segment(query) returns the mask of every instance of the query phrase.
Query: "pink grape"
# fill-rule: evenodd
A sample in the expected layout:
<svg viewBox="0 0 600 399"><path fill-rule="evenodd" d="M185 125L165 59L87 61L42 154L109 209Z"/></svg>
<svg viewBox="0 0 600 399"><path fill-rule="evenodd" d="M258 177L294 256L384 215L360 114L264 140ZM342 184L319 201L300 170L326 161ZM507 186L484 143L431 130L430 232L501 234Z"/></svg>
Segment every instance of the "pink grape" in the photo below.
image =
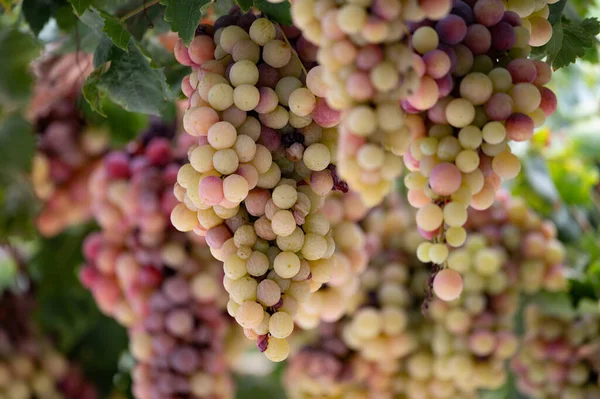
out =
<svg viewBox="0 0 600 399"><path fill-rule="evenodd" d="M439 94L440 98L442 98L448 96L452 91L454 87L454 80L450 74L449 74L435 81L437 85L439 90Z"/></svg>
<svg viewBox="0 0 600 399"><path fill-rule="evenodd" d="M454 164L448 163L441 163L436 165L431 172L430 178L430 187L438 194L444 196L448 196L455 192L459 189L462 182L462 176L460 171Z"/></svg>
<svg viewBox="0 0 600 399"><path fill-rule="evenodd" d="M362 70L369 71L383 60L384 56L383 49L376 45L368 45L361 48L357 54L355 61L357 67Z"/></svg>
<svg viewBox="0 0 600 399"><path fill-rule="evenodd" d="M515 113L510 116L507 120L505 126L507 134L507 137L511 140L519 142L529 140L532 136L535 128L533 120L529 116L519 113Z"/></svg>
<svg viewBox="0 0 600 399"><path fill-rule="evenodd" d="M518 26L522 26L522 21L519 15L516 13L512 11L505 11L503 16L502 21L509 23L510 25L514 27Z"/></svg>
<svg viewBox="0 0 600 399"><path fill-rule="evenodd" d="M557 106L557 98L555 94L551 89L544 87L540 88L541 100L540 107L546 116L548 117L553 114L556 110Z"/></svg>
<svg viewBox="0 0 600 399"><path fill-rule="evenodd" d="M127 155L123 152L113 152L104 157L104 166L106 171L110 178L115 179L123 179L128 178L130 174L129 165L129 159Z"/></svg>
<svg viewBox="0 0 600 399"><path fill-rule="evenodd" d="M491 34L487 27L483 25L479 24L474 24L469 26L467 30L467 34L463 42L468 48L472 51L473 55L480 55L484 54L488 52L491 46L492 39Z"/></svg>
<svg viewBox="0 0 600 399"><path fill-rule="evenodd" d="M181 89L185 96L190 98L195 91L195 89L191 86L190 81L190 76L188 75L182 79L181 85Z"/></svg>
<svg viewBox="0 0 600 399"><path fill-rule="evenodd" d="M240 164L237 169L235 173L243 177L248 182L248 186L250 190L256 187L259 179L259 176L258 172L254 166L250 164Z"/></svg>
<svg viewBox="0 0 600 399"><path fill-rule="evenodd" d="M507 119L512 115L513 111L513 101L510 95L503 93L494 93L486 103L484 107L486 113L490 120L497 121L503 121Z"/></svg>
<svg viewBox="0 0 600 399"><path fill-rule="evenodd" d="M475 4L473 8L474 15L477 22L485 26L490 27L495 25L501 21L504 16L505 9L504 5L501 0L478 0Z"/></svg>
<svg viewBox="0 0 600 399"><path fill-rule="evenodd" d="M274 88L280 78L280 75L278 70L265 63L257 64L257 66L259 73L259 79L257 85L259 87L265 87Z"/></svg>
<svg viewBox="0 0 600 399"><path fill-rule="evenodd" d="M461 0L454 1L454 4L451 13L458 16L465 21L467 25L474 23L475 19L471 6L465 2Z"/></svg>
<svg viewBox="0 0 600 399"><path fill-rule="evenodd" d="M215 176L207 176L201 180L198 189L198 193L203 201L208 205L212 206L217 205L222 201L224 197L223 190L223 182L219 177Z"/></svg>
<svg viewBox="0 0 600 399"><path fill-rule="evenodd" d="M166 280L163 285L162 289L166 297L171 301L176 304L182 304L189 300L191 295L189 289L189 283L182 277L173 277Z"/></svg>
<svg viewBox="0 0 600 399"><path fill-rule="evenodd" d="M259 217L265 214L265 207L271 196L268 190L264 189L256 188L251 190L245 200L245 204L249 214L256 217Z"/></svg>
<svg viewBox="0 0 600 399"><path fill-rule="evenodd" d="M492 45L494 49L501 52L505 52L510 50L515 45L516 39L516 34L514 28L509 23L505 22L501 22L491 28L490 30L492 37Z"/></svg>
<svg viewBox="0 0 600 399"><path fill-rule="evenodd" d="M272 153L276 152L282 145L281 136L279 132L266 126L262 125L261 128L261 132L260 137L258 141L259 144L262 144Z"/></svg>
<svg viewBox="0 0 600 399"><path fill-rule="evenodd" d="M189 54L188 50L185 46L182 40L183 39L178 39L174 47L174 54L177 61L181 64L187 66L192 66L194 63L190 57Z"/></svg>
<svg viewBox="0 0 600 399"><path fill-rule="evenodd" d="M371 83L371 80L368 73L363 71L354 71L349 77L346 82L346 90L351 97L355 100L359 101L363 101L367 100L371 98L375 95L375 90Z"/></svg>
<svg viewBox="0 0 600 399"><path fill-rule="evenodd" d="M537 76L537 70L534 63L531 60L523 58L519 58L514 60L513 60L508 64L506 68L510 73L513 79L513 84L525 82L529 83L534 82Z"/></svg>
<svg viewBox="0 0 600 399"><path fill-rule="evenodd" d="M542 86L546 84L550 81L552 74L552 70L549 64L543 61L537 60L532 60L533 63L536 69L536 79L532 82L537 86Z"/></svg>
<svg viewBox="0 0 600 399"><path fill-rule="evenodd" d="M191 61L198 65L202 64L206 61L213 59L215 47L213 40L210 36L205 35L201 35L195 37L190 44L188 51Z"/></svg>
<svg viewBox="0 0 600 399"><path fill-rule="evenodd" d="M451 45L455 45L461 42L465 37L467 33L467 26L464 20L460 17L456 15L450 14L441 20L437 22L435 28L441 41L447 44Z"/></svg>
<svg viewBox="0 0 600 399"><path fill-rule="evenodd" d="M220 249L226 241L232 237L232 235L227 226L223 225L218 226L213 228L207 231L205 238L207 244L212 248L216 249Z"/></svg>
<svg viewBox="0 0 600 399"><path fill-rule="evenodd" d="M463 288L463 283L462 278L459 273L454 270L448 269L444 269L437 273L434 279L433 285L433 289L436 295L441 299L445 301L451 301L457 298L461 295Z"/></svg>
<svg viewBox="0 0 600 399"><path fill-rule="evenodd" d="M327 104L325 99L321 98L317 98L315 106L312 112L312 117L314 121L321 126L327 128L335 126L339 123L341 119L341 115L340 111L334 110Z"/></svg>
<svg viewBox="0 0 600 399"><path fill-rule="evenodd" d="M428 52L423 55L423 61L425 62L426 70L427 75L434 79L439 79L447 75L450 71L451 65L451 61L449 56L445 52L436 49Z"/></svg>

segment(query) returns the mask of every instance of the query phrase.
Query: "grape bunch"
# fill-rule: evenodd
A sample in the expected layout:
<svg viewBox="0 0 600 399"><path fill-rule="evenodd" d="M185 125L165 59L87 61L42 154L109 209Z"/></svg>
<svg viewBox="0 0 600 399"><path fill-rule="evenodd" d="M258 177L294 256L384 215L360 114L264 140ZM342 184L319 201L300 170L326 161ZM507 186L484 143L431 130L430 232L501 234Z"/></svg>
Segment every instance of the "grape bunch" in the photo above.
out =
<svg viewBox="0 0 600 399"><path fill-rule="evenodd" d="M98 395L94 386L88 382L78 367L67 359L53 347L52 343L40 334L35 327L31 318L36 306L30 292L17 292L6 291L0 295L0 398L12 399L97 399Z"/></svg>
<svg viewBox="0 0 600 399"><path fill-rule="evenodd" d="M188 48L179 41L175 48L175 56L181 63L192 67L192 74L181 83L183 91L189 99L189 107L183 118L184 129L198 141L189 151L189 163L182 166L177 177L174 194L182 203L176 206L171 216L174 227L182 231L193 231L205 237L213 255L224 264L224 285L230 296L228 311L244 329L247 338L256 340L258 348L272 361L283 361L289 354L289 345L286 338L292 333L297 306L331 278L335 245L329 221L319 211L327 194L333 189L346 189L337 176L334 165L339 113L329 108L324 99L315 95L309 82L312 69L306 75L306 69L314 65L314 51L297 30L281 28L265 18L258 18L252 13L244 14L234 8L230 13L216 20L214 26L201 26Z"/></svg>
<svg viewBox="0 0 600 399"><path fill-rule="evenodd" d="M81 114L78 104L81 87L86 77L93 69L91 56L80 53L70 53L60 57L53 57L40 61L36 66L36 81L33 97L28 116L35 127L38 140L32 170L32 181L35 193L45 203L37 221L38 229L45 235L55 235L68 226L80 223L90 218L90 198L87 188L87 181L97 161L107 149L109 136L103 127L88 124Z"/></svg>
<svg viewBox="0 0 600 399"><path fill-rule="evenodd" d="M389 198L384 205L374 209L361 224L366 234L367 250L371 257L368 268L361 277L359 290L348 302L349 313L334 324L322 324L315 336L291 358L285 382L293 398L342 397L367 398L371 397L416 399L425 398L478 398L480 390L498 388L507 382L506 362L514 357L521 343L516 333L516 317L521 293L532 294L542 290L559 291L565 288L562 259L556 255L565 253L554 237L555 231L551 223L542 220L524 205L523 200L502 195L493 207L485 211L472 211L467 225L470 235L463 247L451 250L446 271L463 274L464 288L462 295L449 301L439 298L427 298L425 287L434 283L428 267L413 255L425 240L414 224L414 213L396 197ZM429 306L428 314L424 318L421 309L424 299ZM532 251L547 254L548 259L532 256ZM539 234L543 234L544 251L540 251ZM538 264L535 274L531 270L531 263Z"/></svg>
<svg viewBox="0 0 600 399"><path fill-rule="evenodd" d="M363 202L358 194L351 192L344 194L337 192L332 192L325 200L322 209L323 215L330 222L336 247L331 278L322 288L312 294L306 302L300 304L295 321L301 328L310 329L317 327L321 320L329 323L339 320L348 310L349 300L357 293L360 286L360 277L367 267L369 258L367 251L367 241L365 233L359 223L365 217L369 210Z"/></svg>
<svg viewBox="0 0 600 399"><path fill-rule="evenodd" d="M446 370L453 370L454 374L446 375L458 391L474 395L478 389L498 389L506 380L505 361L513 356L518 346L518 339L514 332L514 319L518 308L520 292L517 283L518 275L509 260L509 255L501 243L487 238L482 231L475 230L462 248L453 250L449 258L447 272L460 272L463 277L464 287L462 294L459 298L447 302L448 298L439 294L439 288L434 285L434 290L438 297L429 304L429 315L434 325L431 329L432 339L431 349L433 356L441 362L446 362ZM447 289L440 291L446 294ZM460 363L460 367L452 366Z"/></svg>
<svg viewBox="0 0 600 399"><path fill-rule="evenodd" d="M172 189L181 163L177 154L187 155L185 137L181 137L175 147L154 128L142 135L141 141L132 143L123 151L114 151L106 155L101 166L96 170L90 183L94 199L92 210L103 231L91 234L85 241L83 251L88 264L81 270L82 283L90 289L100 308L129 329L131 353L136 361L133 390L137 399L156 399L168 397L203 398L232 398L233 386L229 370L227 339L232 327L226 312L226 296L221 284L223 276L221 264L213 258L203 238L195 234L178 232L170 223L170 215L177 203Z"/></svg>
<svg viewBox="0 0 600 399"><path fill-rule="evenodd" d="M369 380L379 377L379 370L375 364L364 361L345 345L341 337L340 323L320 323L316 331L317 337L290 357L284 376L283 381L289 399L330 398L365 399L369 397Z"/></svg>
<svg viewBox="0 0 600 399"><path fill-rule="evenodd" d="M419 58L411 49L408 25L409 21L417 22L427 18L434 20L442 19L451 10L452 0L415 1L383 0L357 2L351 1L336 2L329 0L298 0L293 3L292 14L295 23L312 42L319 46L318 60L320 65L309 73L315 77L306 81L311 88L311 80L332 108L343 111L343 118L340 127L341 142L339 148L338 164L341 175L369 206L377 205L391 192L394 182L402 173L402 156L418 130L414 124L418 118L412 117L405 118L405 112L398 106L400 101L409 97L418 90L422 66Z"/></svg>
<svg viewBox="0 0 600 399"><path fill-rule="evenodd" d="M426 20L411 26L412 47L420 55L422 75L419 90L401 102L404 110L423 119L418 138L412 141L404 157L405 165L411 172L404 178L410 204L417 208L417 226L432 243L424 243L419 250L419 259L444 267L447 261L450 248L460 247L466 240L465 224L468 217L467 209L485 210L491 206L502 180L513 179L520 171L520 160L513 154L509 143L526 141L532 137L535 127L544 123L545 118L556 110L556 97L551 90L543 86L550 80L552 70L545 62L527 59L532 47L542 45L550 39L551 32L541 28L548 14L548 7L545 1L506 2L499 0L480 0L470 2L456 1L449 15L437 21ZM450 283L458 286L457 276L451 273L441 273L439 279L454 280Z"/></svg>
<svg viewBox="0 0 600 399"><path fill-rule="evenodd" d="M564 316L545 314L543 310L534 305L529 305L525 311L525 336L523 345L515 358L511 361L511 367L516 376L518 391L534 399L561 399L565 398L590 399L600 397L600 365L598 361L600 350L598 335L600 331L600 321L597 315L593 314L577 316Z"/></svg>
<svg viewBox="0 0 600 399"><path fill-rule="evenodd" d="M230 324L226 315L216 306L196 301L192 298L188 283L173 277L163 283L161 289L151 296L149 314L145 317L144 321L130 331L130 350L137 362L132 374L134 395L138 399L161 399L166 397L199 398L234 398L234 388L225 353L226 338Z"/></svg>
<svg viewBox="0 0 600 399"><path fill-rule="evenodd" d="M488 240L496 244L500 243L508 254L509 267L514 277L514 283L519 290L529 295L542 290L550 292L563 292L567 287L567 280L565 276L565 264L566 250L563 244L558 239L555 225L551 221L542 219L532 210L528 207L524 199L519 197L511 197L502 191L498 196L495 205L485 211L470 211L468 229L482 232ZM458 263L463 263L466 258L459 256L459 260L451 262L459 268ZM487 266L478 266L484 268Z"/></svg>

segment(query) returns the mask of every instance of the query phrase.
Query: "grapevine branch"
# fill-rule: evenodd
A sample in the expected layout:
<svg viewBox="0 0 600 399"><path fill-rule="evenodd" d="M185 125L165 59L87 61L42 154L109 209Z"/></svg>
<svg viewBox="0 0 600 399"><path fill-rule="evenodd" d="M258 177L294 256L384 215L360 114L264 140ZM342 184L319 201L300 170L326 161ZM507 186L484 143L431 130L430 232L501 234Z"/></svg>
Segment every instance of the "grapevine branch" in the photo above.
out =
<svg viewBox="0 0 600 399"><path fill-rule="evenodd" d="M120 18L120 22L123 22L139 13L156 4L161 0L150 0L149 2L145 3L124 15L124 16Z"/></svg>
<svg viewBox="0 0 600 399"><path fill-rule="evenodd" d="M275 22L275 23L281 32L284 40L286 43L290 48L295 57L299 60L301 67L301 68L305 75L307 77L308 73L298 54L294 48L289 41L286 35L281 26L278 22Z"/></svg>

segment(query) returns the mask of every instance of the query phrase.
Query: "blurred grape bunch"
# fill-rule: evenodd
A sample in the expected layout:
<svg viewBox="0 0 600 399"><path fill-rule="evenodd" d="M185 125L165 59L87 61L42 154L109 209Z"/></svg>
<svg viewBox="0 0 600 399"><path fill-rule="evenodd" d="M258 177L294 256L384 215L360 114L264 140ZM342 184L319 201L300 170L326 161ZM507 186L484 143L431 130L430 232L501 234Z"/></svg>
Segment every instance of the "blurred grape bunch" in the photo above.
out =
<svg viewBox="0 0 600 399"><path fill-rule="evenodd" d="M598 337L600 330L600 318L597 314L561 316L545 314L542 309L530 304L525 310L525 335L524 342L518 354L511 362L511 366L517 378L517 389L533 399L546 399L573 398L592 399L600 397L600 341Z"/></svg>
<svg viewBox="0 0 600 399"><path fill-rule="evenodd" d="M32 179L35 193L44 202L42 211L37 220L37 226L42 235L53 236L69 226L81 223L90 218L89 197L87 181L99 158L108 149L109 135L103 128L91 125L84 118L78 105L82 84L93 68L91 55L82 53L71 53L61 56L52 56L42 59L35 64L36 82L28 116L34 125L37 137L37 152L33 160Z"/></svg>
<svg viewBox="0 0 600 399"><path fill-rule="evenodd" d="M225 310L227 297L221 283L223 276L221 263L213 258L203 238L192 233L181 233L172 227L169 216L177 201L172 191L182 159L187 156L186 136L179 136L173 146L173 129L160 128L158 122L141 135L139 141L131 143L123 150L108 153L90 180L93 214L102 230L87 237L83 250L87 263L81 271L81 281L91 291L101 310L129 328L130 350L136 362L132 375L134 396L139 399L161 399L167 397L206 398L231 398L234 391L229 368L235 357L228 347L233 346L238 350L241 337L232 338L231 322Z"/></svg>
<svg viewBox="0 0 600 399"><path fill-rule="evenodd" d="M502 196L488 211L473 212L467 225L470 235L465 245L450 252L448 263L449 270L462 273L465 291L456 299L446 302L436 296L428 299L425 287L433 282L428 267L412 255L423 240L413 221L413 214L406 205L396 200L388 201L386 206L374 209L363 223L369 253L372 257L369 266L361 278L361 288L348 305L351 310L342 320L334 324L322 324L317 333L292 357L285 381L291 398L320 398L324 396L339 398L478 398L480 389L498 389L507 382L506 361L514 356L519 346L516 319L521 296L542 291L563 292L566 287L563 262L565 250L555 236L556 232L552 224L539 218L521 199ZM428 305L425 318L420 311L424 299Z"/></svg>
<svg viewBox="0 0 600 399"><path fill-rule="evenodd" d="M31 292L15 292L7 290L0 297L0 397L11 399L98 399L95 387L87 381L80 368L71 362L54 348L51 341L40 334L33 322L32 316L36 306L35 301Z"/></svg>

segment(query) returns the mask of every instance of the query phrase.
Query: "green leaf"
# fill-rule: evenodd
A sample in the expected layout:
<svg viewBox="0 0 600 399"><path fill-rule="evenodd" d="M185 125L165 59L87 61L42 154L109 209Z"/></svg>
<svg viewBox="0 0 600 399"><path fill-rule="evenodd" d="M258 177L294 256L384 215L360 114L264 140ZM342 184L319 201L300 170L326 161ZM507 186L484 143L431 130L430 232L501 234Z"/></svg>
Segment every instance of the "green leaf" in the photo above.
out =
<svg viewBox="0 0 600 399"><path fill-rule="evenodd" d="M92 7L92 0L69 0L69 1L72 5L78 15L82 15L91 5Z"/></svg>
<svg viewBox="0 0 600 399"><path fill-rule="evenodd" d="M137 40L141 40L148 29L152 29L162 21L162 22L166 24L163 18L164 16L164 7L158 3L148 7L143 11L129 18L125 22L128 30ZM156 34L156 30L154 30L152 34Z"/></svg>
<svg viewBox="0 0 600 399"><path fill-rule="evenodd" d="M575 62L577 58L584 57L587 51L596 45L595 36L600 33L600 24L597 18L587 18L578 23L564 17L553 24L553 33L552 37L548 43L535 51L547 56L549 62L554 69L561 68Z"/></svg>
<svg viewBox="0 0 600 399"><path fill-rule="evenodd" d="M254 4L253 0L237 0L236 2L242 11L245 12L249 11L253 6Z"/></svg>
<svg viewBox="0 0 600 399"><path fill-rule="evenodd" d="M18 114L11 114L0 126L0 157L3 169L13 169L23 172L29 172L35 150L35 141L32 126L24 120L22 116Z"/></svg>
<svg viewBox="0 0 600 399"><path fill-rule="evenodd" d="M490 391L484 391L480 393L478 397L481 399L529 399L523 395L517 390L515 378L514 374L510 373L509 374L507 381L504 385L496 390Z"/></svg>
<svg viewBox="0 0 600 399"><path fill-rule="evenodd" d="M281 384L284 367L281 365L277 365L273 371L263 377L244 375L236 375L236 399L247 399L262 398L283 399L287 397Z"/></svg>
<svg viewBox="0 0 600 399"><path fill-rule="evenodd" d="M67 2L64 0L23 0L22 7L23 14L26 21L36 36L38 35L45 25L58 9Z"/></svg>
<svg viewBox="0 0 600 399"><path fill-rule="evenodd" d="M179 33L179 36L187 46L195 36L195 31L200 23L202 14L202 8L211 2L209 0L165 0L161 3L166 4L166 8L164 17L166 21L170 22L172 31Z"/></svg>
<svg viewBox="0 0 600 399"><path fill-rule="evenodd" d="M149 59L145 57L131 38L128 47L128 53L113 46L109 60L95 70L85 83L83 90L84 96L94 110L101 112L101 96L106 95L113 101L129 111L149 114L160 115L166 108L169 101L168 88L163 70L152 68Z"/></svg>
<svg viewBox="0 0 600 399"><path fill-rule="evenodd" d="M94 59L93 57L94 68L96 68L110 60L114 46L112 41L107 36L103 36L97 46L94 52Z"/></svg>
<svg viewBox="0 0 600 399"><path fill-rule="evenodd" d="M560 203L561 199L552 179L545 160L540 156L536 155L526 159L523 163L524 175L527 182L537 194L547 202L555 206Z"/></svg>
<svg viewBox="0 0 600 399"><path fill-rule="evenodd" d="M116 46L128 52L128 44L131 38L131 34L127 30L124 24L120 20L120 19L104 11L100 11L99 13L101 17L104 21L104 26L102 30L112 41Z"/></svg>
<svg viewBox="0 0 600 399"><path fill-rule="evenodd" d="M56 21L59 28L63 31L72 31L76 26L78 22L78 19L71 6L67 4L56 10L54 17Z"/></svg>
<svg viewBox="0 0 600 399"><path fill-rule="evenodd" d="M570 297L568 293L553 293L542 291L533 296L530 303L536 304L543 313L562 317L572 317L576 312Z"/></svg>
<svg viewBox="0 0 600 399"><path fill-rule="evenodd" d="M267 0L254 0L254 7L263 12L269 19L282 25L290 26L293 25L291 14L291 5L289 1L285 1L280 3L271 3Z"/></svg>
<svg viewBox="0 0 600 399"><path fill-rule="evenodd" d="M104 64L92 72L88 77L84 83L82 89L82 93L84 97L94 111L103 116L106 117L102 106L105 93L100 90L98 86L102 75L105 71L108 65Z"/></svg>
<svg viewBox="0 0 600 399"><path fill-rule="evenodd" d="M558 22L559 22L563 14L564 9L567 3L567 0L561 0L553 4L549 4L549 11L548 22L552 25L553 25Z"/></svg>
<svg viewBox="0 0 600 399"><path fill-rule="evenodd" d="M32 160L35 150L35 142L32 128L19 113L14 113L7 117L0 126L0 159L2 159L2 167L0 167L0 237L7 237L12 234L25 235L30 235L34 229L32 221L37 209L37 200L32 190L27 174L31 167Z"/></svg>
<svg viewBox="0 0 600 399"><path fill-rule="evenodd" d="M33 79L30 73L29 63L38 56L40 51L39 43L29 34L11 28L0 29L0 65L0 104L19 104L27 101L30 95L33 83Z"/></svg>
<svg viewBox="0 0 600 399"><path fill-rule="evenodd" d="M83 261L81 250L84 238L92 231L92 226L86 225L70 229L53 238L40 239L38 243L39 249L29 265L29 271L36 284L36 298L38 302L36 317L43 332L55 338L59 345L59 349L75 360L103 391L101 397L106 397L112 386L112 379L117 371L118 356L126 349L127 342L125 330L114 321L101 314L89 292L80 284L77 276L79 268Z"/></svg>

